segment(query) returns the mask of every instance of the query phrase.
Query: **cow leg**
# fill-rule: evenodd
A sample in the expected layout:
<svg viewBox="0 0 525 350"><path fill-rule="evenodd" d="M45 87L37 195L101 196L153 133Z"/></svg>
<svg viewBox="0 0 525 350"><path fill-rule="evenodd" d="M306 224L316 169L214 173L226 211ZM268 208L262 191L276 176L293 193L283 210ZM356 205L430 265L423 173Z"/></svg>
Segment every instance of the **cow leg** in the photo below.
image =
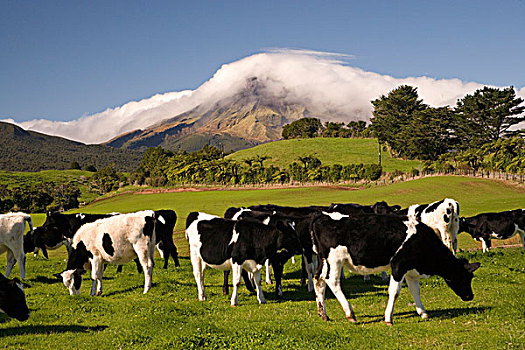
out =
<svg viewBox="0 0 525 350"><path fill-rule="evenodd" d="M116 273L121 273L123 269L123 265L118 265L117 268Z"/></svg>
<svg viewBox="0 0 525 350"><path fill-rule="evenodd" d="M198 292L198 297L201 302L206 300L204 288L204 273L205 265L200 257L195 253L191 252L190 256L193 270L194 277L196 281Z"/></svg>
<svg viewBox="0 0 525 350"><path fill-rule="evenodd" d="M272 262L272 263L276 285L276 290L275 288L277 300L278 299L282 299L283 298L282 287L283 264L279 261L275 261L277 262Z"/></svg>
<svg viewBox="0 0 525 350"><path fill-rule="evenodd" d="M483 252L488 252L491 246L491 242L490 238L483 238L481 239Z"/></svg>
<svg viewBox="0 0 525 350"><path fill-rule="evenodd" d="M356 322L356 318L353 310L346 297L342 291L340 281L341 277L341 273L343 269L343 261L334 259L329 263L330 267L329 277L330 278L326 279L326 283L341 305L345 313L347 320L354 323Z"/></svg>
<svg viewBox="0 0 525 350"><path fill-rule="evenodd" d="M262 304L266 303L266 301L262 290L261 281L261 277L260 270L256 270L258 271L253 272L253 277L255 284L257 294L257 298L259 303Z"/></svg>
<svg viewBox="0 0 525 350"><path fill-rule="evenodd" d="M180 263L178 257L178 253L175 245L172 245L170 249L170 255L171 255L176 267L180 267Z"/></svg>
<svg viewBox="0 0 525 350"><path fill-rule="evenodd" d="M12 251L8 248L6 252L7 262L5 277L9 277L10 274L16 262L15 256L14 255Z"/></svg>
<svg viewBox="0 0 525 350"><path fill-rule="evenodd" d="M149 243L146 247L144 244L134 245L134 249L144 273L145 282L144 283L144 290L143 294L147 293L151 287L152 283L152 276L154 264L154 250L155 248L154 241L149 241Z"/></svg>
<svg viewBox="0 0 525 350"><path fill-rule="evenodd" d="M265 276L266 284L272 284L271 273L271 266L269 260L266 260L265 265L266 269L265 272L266 272Z"/></svg>
<svg viewBox="0 0 525 350"><path fill-rule="evenodd" d="M412 295L414 299L416 306L416 310L419 315L424 319L428 318L428 315L421 301L420 296L420 289L419 280L415 278L409 277L411 276L406 276L406 278L405 278L408 288Z"/></svg>
<svg viewBox="0 0 525 350"><path fill-rule="evenodd" d="M238 264L234 263L232 263L232 275L233 289L231 299L231 306L237 306L238 304L238 288L240 284L242 266Z"/></svg>
<svg viewBox="0 0 525 350"><path fill-rule="evenodd" d="M136 265L137 271L139 274L143 272L143 270L142 266L140 262L140 259L136 258L135 257L134 261Z"/></svg>
<svg viewBox="0 0 525 350"><path fill-rule="evenodd" d="M520 237L520 238L522 245L523 249L525 249L525 230L518 229L517 231Z"/></svg>
<svg viewBox="0 0 525 350"><path fill-rule="evenodd" d="M390 281L388 292L389 292L389 297L387 305L385 312L385 322L387 326L391 326L392 324L393 310L395 301L399 295L404 277L403 278L402 280L398 282L394 280L393 276L391 276Z"/></svg>
<svg viewBox="0 0 525 350"><path fill-rule="evenodd" d="M69 261L69 256L70 256L72 249L71 241L69 239L65 239L64 241L64 245L65 245L67 251L68 259Z"/></svg>
<svg viewBox="0 0 525 350"><path fill-rule="evenodd" d="M323 320L328 321L329 319L326 312L325 297L326 283L325 278L328 268L326 261L323 261L321 265L318 268L315 277L313 278L314 286L316 297L316 301L318 309L318 314Z"/></svg>
<svg viewBox="0 0 525 350"><path fill-rule="evenodd" d="M301 258L301 274L300 285L304 285L306 282L307 277L308 279L308 273L306 269L306 263L304 255L302 255Z"/></svg>
<svg viewBox="0 0 525 350"><path fill-rule="evenodd" d="M370 275L364 275L363 277L364 281L370 281Z"/></svg>
<svg viewBox="0 0 525 350"><path fill-rule="evenodd" d="M225 270L224 272L223 289L223 295L228 295L229 293L229 278L230 272L229 270Z"/></svg>
<svg viewBox="0 0 525 350"><path fill-rule="evenodd" d="M158 242L160 243L156 244L156 247L158 251L161 258L164 259L165 255L164 248L164 244L163 246L162 242Z"/></svg>
<svg viewBox="0 0 525 350"><path fill-rule="evenodd" d="M241 271L241 275L245 283L247 290L251 293L256 293L255 283L253 279L250 276L254 277L253 276L252 274L247 272L246 270L242 269Z"/></svg>
<svg viewBox="0 0 525 350"><path fill-rule="evenodd" d="M383 272L382 270L381 275L383 281L388 281L389 278L387 273L384 271Z"/></svg>
<svg viewBox="0 0 525 350"><path fill-rule="evenodd" d="M95 295L100 296L102 293L102 279L105 265L100 261L93 259L92 262L92 279L91 296Z"/></svg>

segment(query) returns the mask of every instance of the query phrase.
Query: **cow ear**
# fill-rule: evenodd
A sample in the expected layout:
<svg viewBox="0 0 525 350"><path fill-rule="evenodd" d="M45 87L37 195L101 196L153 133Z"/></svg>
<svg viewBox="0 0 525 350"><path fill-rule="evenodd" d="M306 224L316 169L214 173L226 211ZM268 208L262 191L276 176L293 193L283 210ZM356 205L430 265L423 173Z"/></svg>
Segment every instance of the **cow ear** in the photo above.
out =
<svg viewBox="0 0 525 350"><path fill-rule="evenodd" d="M472 273L479 268L481 264L479 263L468 263L464 265L467 271Z"/></svg>

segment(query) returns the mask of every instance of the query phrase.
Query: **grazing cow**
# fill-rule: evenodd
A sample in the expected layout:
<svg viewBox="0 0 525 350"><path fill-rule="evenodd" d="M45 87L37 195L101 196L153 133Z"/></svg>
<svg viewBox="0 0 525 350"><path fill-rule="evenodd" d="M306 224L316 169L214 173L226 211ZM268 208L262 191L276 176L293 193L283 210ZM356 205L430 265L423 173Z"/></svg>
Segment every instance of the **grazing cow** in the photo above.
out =
<svg viewBox="0 0 525 350"><path fill-rule="evenodd" d="M30 312L27 306L23 286L21 282L16 278L10 280L0 273L0 310L9 316L23 322L28 319L30 315Z"/></svg>
<svg viewBox="0 0 525 350"><path fill-rule="evenodd" d="M104 218L113 216L116 214L64 214L55 212L53 213L47 213L46 220L42 226L38 227L32 232L28 233L24 238L24 251L27 253L35 251L35 255L39 248L47 260L48 258L48 249L53 250L65 245L69 255L70 251L71 241L76 232L82 225Z"/></svg>
<svg viewBox="0 0 525 350"><path fill-rule="evenodd" d="M233 290L230 304L235 307L238 303L238 287L240 283L242 268L253 274L259 303L266 303L261 286L260 268L268 258L272 264L278 264L285 261L295 253L299 244L297 236L293 227L293 222L286 220L279 221L274 225L268 225L249 219L235 221L204 213L193 212L188 215L186 223L186 234L190 247L190 256L193 267L193 271L197 285L199 300L205 300L204 287L204 269L208 266L222 270L233 269Z"/></svg>
<svg viewBox="0 0 525 350"><path fill-rule="evenodd" d="M459 228L459 232L467 232L475 239L482 242L483 252L487 252L491 246L491 238L500 239L507 239L519 234L523 248L525 249L525 209L517 209L515 210L493 213L484 213L471 217L464 217L460 218Z"/></svg>
<svg viewBox="0 0 525 350"><path fill-rule="evenodd" d="M459 228L459 211L460 211L458 202L452 199L446 198L445 199L428 204L419 204L413 205L405 209L398 211L398 214L413 216L418 220L432 228L446 246L455 254L457 250L457 236Z"/></svg>
<svg viewBox="0 0 525 350"><path fill-rule="evenodd" d="M0 254L6 252L7 258L6 276L9 276L16 262L18 261L20 274L21 279L25 279L25 256L23 243L24 239L23 233L27 222L31 233L33 229L32 222L30 215L20 212L14 212L0 215Z"/></svg>
<svg viewBox="0 0 525 350"><path fill-rule="evenodd" d="M392 326L392 321L394 302L400 292L403 280L406 280L408 287L414 298L417 313L423 318L429 317L421 302L418 279L432 275L440 275L453 291L465 301L473 300L471 284L473 273L481 265L477 263L469 264L467 260L456 258L439 239L431 228L409 216L363 214L358 216L340 216L338 220L323 214L314 219L311 227L314 246L319 255L320 263L314 280L318 313L324 320L328 320L324 299L327 284L341 305L349 321L356 322L354 313L341 289L339 274L343 265L356 274L369 274L386 270L390 267L392 272L389 288L389 298L385 313L385 323Z"/></svg>
<svg viewBox="0 0 525 350"><path fill-rule="evenodd" d="M381 214L396 214L402 208L398 205L390 206L384 201L374 203L373 205L362 205L353 203L343 204L338 203L334 203L328 208L327 212L338 213L349 215L356 215L368 213ZM387 281L388 277L387 273L383 271L381 274L383 281ZM370 275L364 275L364 280L366 281L370 280Z"/></svg>
<svg viewBox="0 0 525 350"><path fill-rule="evenodd" d="M92 281L91 295L102 295L102 280L104 268L104 264L124 264L138 257L144 271L145 279L144 294L151 288L151 279L154 265L155 231L157 219L154 211L147 210L128 214L123 214L99 220L83 225L73 237L71 253L68 260L66 270L61 274L64 284L68 289L71 295L80 293L80 288L82 280L82 275L87 268L92 270Z"/></svg>

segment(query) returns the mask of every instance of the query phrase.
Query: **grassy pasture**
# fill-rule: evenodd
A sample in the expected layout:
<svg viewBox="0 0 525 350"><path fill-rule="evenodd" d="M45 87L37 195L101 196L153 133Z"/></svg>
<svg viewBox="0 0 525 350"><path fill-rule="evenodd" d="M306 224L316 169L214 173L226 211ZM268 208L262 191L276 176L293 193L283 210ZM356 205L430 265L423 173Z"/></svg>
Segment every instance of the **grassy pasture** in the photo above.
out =
<svg viewBox="0 0 525 350"><path fill-rule="evenodd" d="M29 185L41 182L53 182L56 184L64 183L72 181L76 182L81 192L79 199L80 202L89 202L95 199L99 194L90 191L88 187L82 183L81 178L91 178L94 173L92 172L80 170L43 170L45 171L33 172L22 172L0 171L0 183L6 185L10 188L17 186Z"/></svg>
<svg viewBox="0 0 525 350"><path fill-rule="evenodd" d="M142 209L173 208L179 216L175 234L176 244L182 257L180 269L171 264L165 271L159 258L153 275L154 286L147 295L142 295L143 275L138 275L133 264L128 264L121 275L116 275L114 267L107 267L102 297L89 297L90 278L85 278L80 296L69 297L66 288L52 276L64 269L65 249L50 251L50 261L27 256L27 282L33 286L25 290L32 315L24 324L0 315L0 346L12 348L174 348L260 348L264 349L361 348L470 348L525 348L525 287L525 253L521 248L497 249L487 254L463 251L458 255L483 264L473 281L474 298L473 302L462 302L438 276L420 282L422 299L431 319L422 320L417 316L410 293L404 287L396 303L393 328L386 327L382 321L387 299L387 284L376 275L367 283L359 276L351 276L343 282L343 289L355 310L358 320L357 326L348 323L338 302L328 291L327 310L332 322L324 322L317 316L314 297L299 285L300 264L286 263L284 280L284 302L274 299L274 286L263 286L268 303L262 306L242 286L239 297L240 307L229 307L229 297L221 296L222 272L207 269L205 282L208 301L199 303L182 230L187 213L196 210L220 214L229 206L269 203L288 205L326 204L337 202L373 203L378 200L402 204L425 203L450 196L460 202L463 215L525 207L525 190L488 180L457 177L436 177L357 191L328 187L239 191L215 191L166 193L146 195L126 194L94 203L78 211L89 212L132 211ZM460 248L479 247L465 233L460 238ZM39 225L45 216L34 215L35 225ZM0 259L0 270L5 269L5 258ZM19 275L16 266L13 275Z"/></svg>
<svg viewBox="0 0 525 350"><path fill-rule="evenodd" d="M376 164L378 161L378 147L376 139L329 138L316 138L312 139L303 139L283 140L260 145L247 149L238 151L228 156L227 158L239 161L259 155L272 157L263 163L267 166L271 164L283 168L287 168L290 163L297 160L299 156L313 155L321 160L324 165L330 165L338 163L342 165L362 163L365 164ZM394 159L386 152L382 152L382 164L384 171L391 172L397 169L406 172L421 165L419 161Z"/></svg>

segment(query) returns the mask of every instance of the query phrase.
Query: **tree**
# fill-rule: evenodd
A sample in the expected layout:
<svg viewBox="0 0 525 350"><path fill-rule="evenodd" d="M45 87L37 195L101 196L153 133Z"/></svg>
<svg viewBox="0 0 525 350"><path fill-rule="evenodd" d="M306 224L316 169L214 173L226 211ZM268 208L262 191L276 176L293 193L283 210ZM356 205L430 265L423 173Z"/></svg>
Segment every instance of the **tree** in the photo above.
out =
<svg viewBox="0 0 525 350"><path fill-rule="evenodd" d="M81 170L80 164L76 161L72 161L70 165L70 169L77 170Z"/></svg>
<svg viewBox="0 0 525 350"><path fill-rule="evenodd" d="M403 156L405 143L404 138L400 136L400 133L411 120L415 112L426 110L427 106L418 97L417 88L404 85L393 90L386 96L382 96L378 99L372 101L374 108L371 120L371 127L374 134L377 137L380 144L387 143L394 152L398 155Z"/></svg>
<svg viewBox="0 0 525 350"><path fill-rule="evenodd" d="M344 126L344 123L332 122L326 122L325 124L325 128L322 132L322 136L325 137L340 137Z"/></svg>
<svg viewBox="0 0 525 350"><path fill-rule="evenodd" d="M351 121L346 125L350 132L352 138L353 137L361 137L365 136L365 130L367 129L366 122L364 121Z"/></svg>
<svg viewBox="0 0 525 350"><path fill-rule="evenodd" d="M318 136L320 132L323 128L322 124L320 120L316 118L302 118L283 127L282 135L284 139L303 138L312 138Z"/></svg>
<svg viewBox="0 0 525 350"><path fill-rule="evenodd" d="M415 158L423 160L436 160L442 154L450 150L452 146L451 129L453 120L452 116L453 112L446 107L441 108L428 108L424 110L415 112L412 118L403 128L400 132L399 136L405 140L405 146L403 151L403 155L410 158Z"/></svg>
<svg viewBox="0 0 525 350"><path fill-rule="evenodd" d="M502 89L486 87L477 90L471 95L467 95L462 99L458 101L455 109L456 115L456 137L462 141L463 148L472 147L478 147L483 144L498 140L499 138L518 135L519 131L511 131L510 128L519 123L525 121L525 106L521 105L524 101L522 98L516 97L514 88L512 87Z"/></svg>

